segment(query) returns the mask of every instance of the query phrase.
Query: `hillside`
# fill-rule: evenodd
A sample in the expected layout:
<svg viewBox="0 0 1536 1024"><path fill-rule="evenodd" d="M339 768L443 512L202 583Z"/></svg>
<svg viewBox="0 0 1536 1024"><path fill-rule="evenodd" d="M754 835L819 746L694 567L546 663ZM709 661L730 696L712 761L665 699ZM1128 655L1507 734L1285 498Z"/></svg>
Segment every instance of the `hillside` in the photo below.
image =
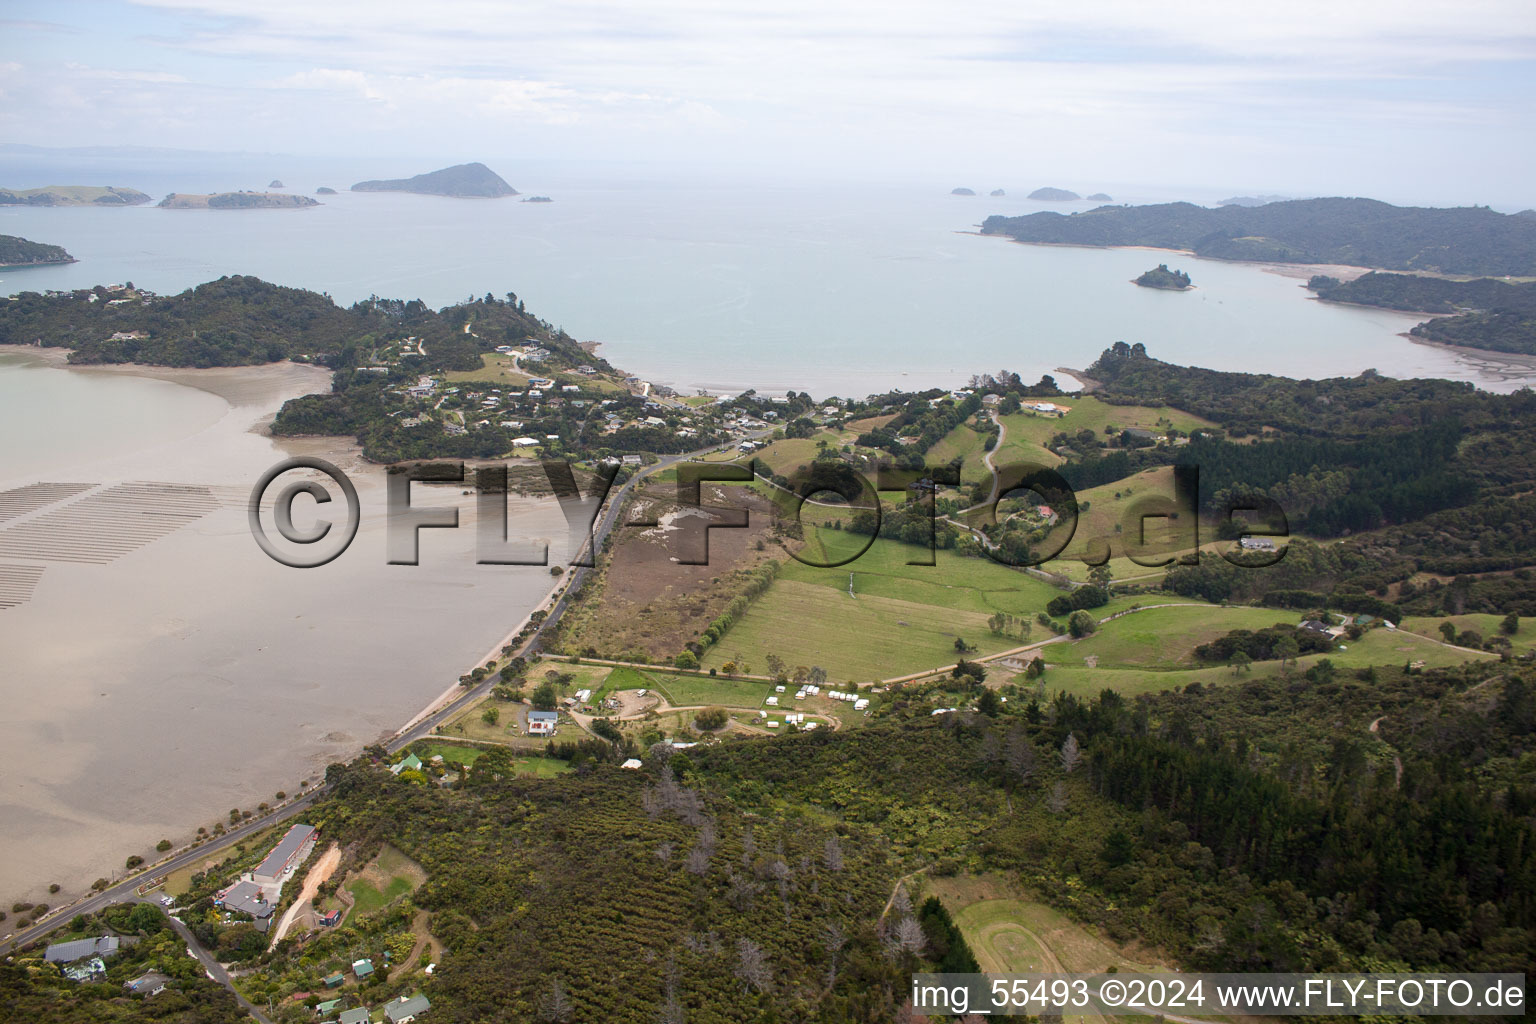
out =
<svg viewBox="0 0 1536 1024"><path fill-rule="evenodd" d="M1520 354L1536 354L1536 282L1512 283L1488 278L1466 281L1411 275L1371 273L1346 283L1328 276L1316 275L1307 284L1322 300L1360 304L1400 310L1448 315L1417 325L1411 334L1438 343Z"/></svg>
<svg viewBox="0 0 1536 1024"><path fill-rule="evenodd" d="M1388 269L1466 274L1536 276L1536 221L1479 207L1446 209L1399 207L1370 199L1326 198L1271 203L1255 207L1232 205L1212 209L1183 202L1133 207L1106 207L1065 215L1048 211L1019 217L991 216L983 223L982 233L1004 235L1021 242L1101 246L1143 246L1190 251L1207 258L1296 263L1332 263Z"/></svg>
<svg viewBox="0 0 1536 1024"><path fill-rule="evenodd" d="M70 263L77 261L60 246L34 242L17 236L0 235L0 267L19 267Z"/></svg>
<svg viewBox="0 0 1536 1024"><path fill-rule="evenodd" d="M124 206L137 205L149 202L152 197L132 188L83 186L47 186L40 188L17 190L0 190L0 206Z"/></svg>
<svg viewBox="0 0 1536 1024"><path fill-rule="evenodd" d="M317 201L307 196L248 192L226 192L211 194L196 194L174 193L168 195L156 206L160 208L177 209L260 209L301 208L319 205Z"/></svg>
<svg viewBox="0 0 1536 1024"><path fill-rule="evenodd" d="M404 179L368 180L351 185L351 191L391 191L455 197L475 197L490 198L517 195L517 191L498 175L483 164L476 162L450 167Z"/></svg>

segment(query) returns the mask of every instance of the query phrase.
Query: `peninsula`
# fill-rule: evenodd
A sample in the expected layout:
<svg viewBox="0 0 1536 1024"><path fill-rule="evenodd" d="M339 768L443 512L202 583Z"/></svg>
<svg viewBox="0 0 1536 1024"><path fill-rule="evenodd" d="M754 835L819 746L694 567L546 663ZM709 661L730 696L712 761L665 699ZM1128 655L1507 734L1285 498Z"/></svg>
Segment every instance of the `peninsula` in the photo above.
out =
<svg viewBox="0 0 1536 1024"><path fill-rule="evenodd" d="M138 205L149 202L151 197L147 194L134 189L108 186L61 186L54 185L39 188L12 190L0 189L0 206L125 206Z"/></svg>
<svg viewBox="0 0 1536 1024"><path fill-rule="evenodd" d="M483 164L476 162L450 167L404 179L371 180L359 182L350 187L352 191L390 191L454 197L489 198L517 195L517 190Z"/></svg>
<svg viewBox="0 0 1536 1024"><path fill-rule="evenodd" d="M156 206L160 208L179 209L262 209L311 207L319 205L317 201L307 196L242 191L207 194L170 193Z"/></svg>
<svg viewBox="0 0 1536 1024"><path fill-rule="evenodd" d="M57 264L64 264L77 262L67 251L60 246L36 242L16 236L0 235L0 267L11 268Z"/></svg>
<svg viewBox="0 0 1536 1024"><path fill-rule="evenodd" d="M1139 246L1190 251L1202 257L1242 261L1344 264L1382 269L1466 275L1536 276L1536 220L1477 207L1447 209L1400 207L1365 198L1322 198L1271 203L1255 207L1231 205L1213 209L1185 202L1138 206L1107 206L1067 215L1047 211L1018 217L988 216L981 233L1004 235L1021 242L1095 246Z"/></svg>

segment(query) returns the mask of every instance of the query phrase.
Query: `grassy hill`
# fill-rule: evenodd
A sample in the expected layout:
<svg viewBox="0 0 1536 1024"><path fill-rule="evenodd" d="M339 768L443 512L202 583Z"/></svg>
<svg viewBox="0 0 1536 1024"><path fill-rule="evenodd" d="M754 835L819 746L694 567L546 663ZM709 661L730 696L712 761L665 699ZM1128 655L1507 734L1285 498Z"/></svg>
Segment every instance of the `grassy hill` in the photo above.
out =
<svg viewBox="0 0 1536 1024"><path fill-rule="evenodd" d="M84 186L48 186L40 188L11 190L0 189L0 206L122 206L139 205L151 201L149 195L132 188Z"/></svg>

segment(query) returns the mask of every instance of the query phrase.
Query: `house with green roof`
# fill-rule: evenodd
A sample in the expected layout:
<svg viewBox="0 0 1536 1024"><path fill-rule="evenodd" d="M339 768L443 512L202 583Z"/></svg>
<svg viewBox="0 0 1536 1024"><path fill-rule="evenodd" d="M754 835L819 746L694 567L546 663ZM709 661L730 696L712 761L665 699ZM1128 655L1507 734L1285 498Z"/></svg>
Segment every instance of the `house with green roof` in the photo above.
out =
<svg viewBox="0 0 1536 1024"><path fill-rule="evenodd" d="M365 1006L344 1011L340 1014L337 1024L369 1024L370 1018L370 1012Z"/></svg>
<svg viewBox="0 0 1536 1024"><path fill-rule="evenodd" d="M374 973L374 968L371 959L361 959L354 962L352 966L353 972L360 981L366 979Z"/></svg>
<svg viewBox="0 0 1536 1024"><path fill-rule="evenodd" d="M404 759L392 766L389 770L394 774L399 775L402 771L411 770L421 770L423 767L423 762L413 753L407 755Z"/></svg>
<svg viewBox="0 0 1536 1024"><path fill-rule="evenodd" d="M339 971L323 979L325 987L334 989L342 986L345 981L345 977L343 973Z"/></svg>
<svg viewBox="0 0 1536 1024"><path fill-rule="evenodd" d="M335 1012L342 1002L341 998L334 999L322 1002L316 1005L315 1010L316 1015L322 1017L326 1017Z"/></svg>

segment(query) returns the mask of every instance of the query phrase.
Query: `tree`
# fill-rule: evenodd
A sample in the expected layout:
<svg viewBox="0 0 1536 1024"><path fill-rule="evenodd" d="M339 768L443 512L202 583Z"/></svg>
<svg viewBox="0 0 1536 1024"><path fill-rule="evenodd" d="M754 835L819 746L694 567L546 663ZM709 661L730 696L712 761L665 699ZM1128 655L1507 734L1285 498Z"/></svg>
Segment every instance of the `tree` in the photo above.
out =
<svg viewBox="0 0 1536 1024"><path fill-rule="evenodd" d="M1078 638L1090 635L1097 630L1097 622L1091 613L1080 609L1073 611L1068 621L1068 629L1071 636Z"/></svg>
<svg viewBox="0 0 1536 1024"><path fill-rule="evenodd" d="M697 657L693 652L685 650L676 655L673 660L675 668L688 670L697 669L699 665Z"/></svg>
<svg viewBox="0 0 1536 1024"><path fill-rule="evenodd" d="M1001 702L996 692L990 689L985 689L978 700L977 709L980 713L992 717L996 716L1001 709Z"/></svg>
<svg viewBox="0 0 1536 1024"><path fill-rule="evenodd" d="M1452 644L1456 641L1457 631L1456 626L1451 621L1447 620L1440 625L1439 630L1444 638L1444 642L1448 644Z"/></svg>
<svg viewBox="0 0 1536 1024"><path fill-rule="evenodd" d="M575 1008L566 994L560 979L555 978L541 1000L538 1012L538 1019L545 1024L569 1024L575 1019Z"/></svg>
<svg viewBox="0 0 1536 1024"><path fill-rule="evenodd" d="M695 718L695 723L698 729L712 731L724 727L730 716L724 707L709 707L698 712Z"/></svg>
<svg viewBox="0 0 1536 1024"><path fill-rule="evenodd" d="M1515 635L1519 630L1519 620L1517 614L1512 611L1501 621L1499 628L1502 633L1506 635Z"/></svg>
<svg viewBox="0 0 1536 1024"><path fill-rule="evenodd" d="M1234 676L1251 671L1251 666L1252 658L1243 650L1236 650L1230 659L1230 663L1232 667L1232 672Z"/></svg>
<svg viewBox="0 0 1536 1024"><path fill-rule="evenodd" d="M1288 663L1294 663L1299 656L1299 646L1294 637L1286 636L1275 642L1272 649L1274 656L1279 659L1283 667Z"/></svg>
<svg viewBox="0 0 1536 1024"><path fill-rule="evenodd" d="M534 707L541 710L550 710L554 709L558 700L558 691L552 682L546 680L533 690L531 701Z"/></svg>
<svg viewBox="0 0 1536 1024"><path fill-rule="evenodd" d="M1069 733L1061 748L1059 757L1063 771L1068 774L1074 771L1081 763L1081 755L1078 743L1074 734Z"/></svg>
<svg viewBox="0 0 1536 1024"><path fill-rule="evenodd" d="M1017 726L1009 732L1005 743L1003 756L1009 772L1019 785L1030 786L1036 773L1036 756L1033 744L1029 740L1023 729Z"/></svg>
<svg viewBox="0 0 1536 1024"><path fill-rule="evenodd" d="M483 711L481 715L481 720L486 724L494 727L499 723L500 713L499 709L493 706L488 706Z"/></svg>
<svg viewBox="0 0 1536 1024"><path fill-rule="evenodd" d="M738 962L735 974L746 988L762 992L766 991L771 980L771 970L760 946L749 939L741 938L737 942Z"/></svg>
<svg viewBox="0 0 1536 1024"><path fill-rule="evenodd" d="M976 649L961 637L957 636L954 641L953 645L955 652L963 655Z"/></svg>
<svg viewBox="0 0 1536 1024"><path fill-rule="evenodd" d="M164 838L158 842L155 848L157 852L163 853L169 851L172 847L171 841ZM53 892L58 890L49 890Z"/></svg>

